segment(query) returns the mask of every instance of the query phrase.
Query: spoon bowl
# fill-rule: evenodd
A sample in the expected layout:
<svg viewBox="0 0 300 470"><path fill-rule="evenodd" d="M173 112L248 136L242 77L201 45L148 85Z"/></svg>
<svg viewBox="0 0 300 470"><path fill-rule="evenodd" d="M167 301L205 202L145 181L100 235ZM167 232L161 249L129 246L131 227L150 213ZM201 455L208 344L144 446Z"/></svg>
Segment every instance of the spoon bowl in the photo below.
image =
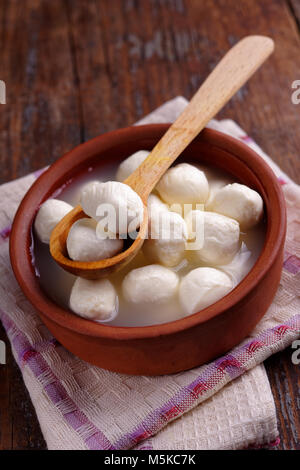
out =
<svg viewBox="0 0 300 470"><path fill-rule="evenodd" d="M148 216L146 204L144 206L144 216L143 221L139 229L137 237L126 250L110 258L91 262L82 262L71 260L68 256L66 245L66 241L70 228L77 220L87 217L79 204L64 217L52 232L50 248L50 252L53 258L62 268L75 275L88 279L98 279L102 277L106 277L121 269L133 259L142 246L147 232L148 224Z"/></svg>

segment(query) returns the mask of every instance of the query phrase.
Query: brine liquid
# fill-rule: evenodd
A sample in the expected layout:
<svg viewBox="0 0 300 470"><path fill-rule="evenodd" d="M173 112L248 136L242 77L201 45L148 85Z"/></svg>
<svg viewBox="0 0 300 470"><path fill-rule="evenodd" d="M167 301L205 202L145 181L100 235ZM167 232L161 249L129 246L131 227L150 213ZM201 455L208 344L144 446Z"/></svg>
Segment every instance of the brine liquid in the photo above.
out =
<svg viewBox="0 0 300 470"><path fill-rule="evenodd" d="M116 317L105 324L119 326L143 326L163 323L179 319L186 316L177 298L164 304L157 305L128 303L123 297L121 287L124 276L131 270L152 263L140 252L123 270L108 277L117 289L119 300L119 309ZM51 257L49 250L49 245L41 243L34 234L33 257L36 271L41 285L46 294L58 304L68 310L70 293L75 277L58 266ZM223 266L217 266L233 279L234 287L243 279L252 268L261 252L265 237L265 223L262 222L255 227L241 234L241 248L231 263ZM110 164L106 169L89 168L85 173L70 181L52 196L58 199L64 200L74 206L79 203L80 195L83 186L92 181L105 181L114 180L117 167ZM216 170L206 166L195 165L204 170L210 185L210 197L220 187L226 184L236 182L234 178L222 171ZM191 270L202 265L193 263L193 251L187 251L186 256L180 264L172 269L181 277L185 275Z"/></svg>

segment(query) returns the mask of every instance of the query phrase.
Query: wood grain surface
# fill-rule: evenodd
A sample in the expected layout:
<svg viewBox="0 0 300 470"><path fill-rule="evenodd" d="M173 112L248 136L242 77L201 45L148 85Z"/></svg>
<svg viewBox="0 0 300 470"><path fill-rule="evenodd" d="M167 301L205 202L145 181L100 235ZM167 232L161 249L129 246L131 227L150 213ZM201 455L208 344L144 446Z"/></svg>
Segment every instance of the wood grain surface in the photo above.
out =
<svg viewBox="0 0 300 470"><path fill-rule="evenodd" d="M47 165L79 143L106 131L129 125L175 95L191 96L227 50L241 38L249 34L263 34L271 36L275 40L276 50L268 62L230 102L217 117L235 119L293 179L300 183L300 138L299 127L300 105L291 104L292 82L300 78L300 0L29 0L0 0L0 79L5 81L7 89L7 104L0 107L0 182L5 182ZM6 366L0 364L0 449L44 449L45 445L31 402L11 353L8 350ZM276 404L282 449L300 449L300 368L291 362L292 348L265 361ZM8 341L1 326L0 339L5 341L9 350Z"/></svg>

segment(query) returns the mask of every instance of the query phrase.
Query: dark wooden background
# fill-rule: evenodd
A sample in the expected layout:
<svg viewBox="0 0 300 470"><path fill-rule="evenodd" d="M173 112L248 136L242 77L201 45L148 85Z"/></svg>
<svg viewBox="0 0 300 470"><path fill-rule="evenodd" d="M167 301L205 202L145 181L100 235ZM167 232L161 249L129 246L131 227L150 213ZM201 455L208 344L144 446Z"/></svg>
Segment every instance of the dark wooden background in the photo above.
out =
<svg viewBox="0 0 300 470"><path fill-rule="evenodd" d="M0 0L0 78L7 84L7 105L0 105L0 182L5 182L47 165L81 142L109 130L129 125L166 101L180 94L190 98L227 49L246 34L267 34L276 41L276 52L268 62L220 113L220 117L234 118L290 176L300 183L300 105L292 105L291 98L293 81L300 78L300 0ZM7 366L0 366L0 449L44 449L45 446L33 408L19 372L9 351ZM265 362L276 402L282 449L300 449L300 368L291 363L292 349L288 349ZM0 338L8 344L4 331L0 328Z"/></svg>

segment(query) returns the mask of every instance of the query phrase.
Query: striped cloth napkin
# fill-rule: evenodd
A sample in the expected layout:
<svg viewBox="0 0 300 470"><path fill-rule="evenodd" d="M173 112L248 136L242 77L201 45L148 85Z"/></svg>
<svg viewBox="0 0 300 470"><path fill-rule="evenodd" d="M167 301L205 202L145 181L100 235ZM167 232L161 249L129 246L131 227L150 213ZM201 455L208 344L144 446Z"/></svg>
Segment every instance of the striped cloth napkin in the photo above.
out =
<svg viewBox="0 0 300 470"><path fill-rule="evenodd" d="M145 450L232 449L275 445L279 442L274 402L267 376L262 363L269 356L291 344L300 334L299 296L300 264L300 241L299 232L300 188L289 179L232 120L214 121L209 126L240 139L259 153L271 166L282 184L288 210L288 230L285 251L285 258L281 281L276 297L267 313L248 338L227 354L210 363L192 370L168 376L150 377L137 377L113 373L90 365L69 353L53 338L21 291L11 271L8 250L10 227L16 210L24 194L40 174L36 173L0 186L0 317L9 338L14 356L20 368L38 417L48 449L141 449ZM138 123L155 122L166 122L174 120L188 102L184 98L178 97L162 106Z"/></svg>

